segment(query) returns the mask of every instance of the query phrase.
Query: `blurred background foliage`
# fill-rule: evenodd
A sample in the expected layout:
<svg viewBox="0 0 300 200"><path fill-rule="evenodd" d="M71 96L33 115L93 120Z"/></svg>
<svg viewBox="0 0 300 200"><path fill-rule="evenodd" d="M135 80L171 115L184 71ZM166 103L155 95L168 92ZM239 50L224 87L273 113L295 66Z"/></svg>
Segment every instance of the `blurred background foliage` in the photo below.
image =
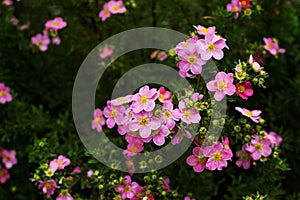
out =
<svg viewBox="0 0 300 200"><path fill-rule="evenodd" d="M73 123L71 106L72 100L72 89L77 71L87 54L100 42L113 35L126 30L139 27L154 26L169 28L188 34L194 25L216 26L219 33L226 38L230 50L225 52L225 57L220 63L220 69L232 69L236 60L245 59L257 44L263 44L262 37L276 37L281 47L286 49L286 53L276 58L265 55L266 70L270 76L266 81L267 89L256 89L254 96L247 104L263 110L264 119L268 121L271 129L283 136L281 157L286 158L291 170L287 172L279 172L269 162L246 171L237 168L232 161L229 167L222 171L195 173L185 163L185 158L188 153L173 164L162 170L162 173L170 177L172 188L178 188L182 195L190 192L199 199L239 199L248 194L258 191L262 194L268 194L269 199L299 199L300 183L299 165L300 161L300 114L300 53L299 0L256 1L262 8L260 12L253 12L250 17L242 16L236 21L224 8L229 1L171 0L124 1L128 11L123 15L114 15L103 23L98 16L104 2L99 0L41 0L23 0L9 9L4 5L0 5L0 81L11 88L14 100L0 107L0 147L17 150L18 165L10 171L11 179L0 187L0 199L41 199L40 191L29 181L39 160L45 162L41 151L35 147L35 140L45 138L50 147L50 152L70 156L72 162L84 162L84 147L78 137ZM150 51L146 50L122 57L109 69L100 86L102 92L97 94L97 101L103 105L110 96L113 85L124 72L137 65L149 62ZM62 43L57 46L51 44L46 52L40 52L30 44L30 38L43 30L45 21L61 16L69 25L59 33ZM13 15L18 18L21 24L30 22L29 29L21 31L7 20L7 16ZM98 162L89 165L100 168Z"/></svg>

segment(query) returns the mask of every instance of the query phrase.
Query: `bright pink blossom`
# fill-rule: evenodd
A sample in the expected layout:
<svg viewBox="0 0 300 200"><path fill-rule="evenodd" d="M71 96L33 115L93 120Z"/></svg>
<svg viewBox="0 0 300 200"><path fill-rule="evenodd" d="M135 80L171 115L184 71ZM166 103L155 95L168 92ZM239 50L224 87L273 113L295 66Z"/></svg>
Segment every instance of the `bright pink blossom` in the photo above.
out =
<svg viewBox="0 0 300 200"><path fill-rule="evenodd" d="M56 200L73 200L73 197L69 194L68 190L61 190L60 194L56 197Z"/></svg>
<svg viewBox="0 0 300 200"><path fill-rule="evenodd" d="M134 117L133 121L129 123L129 129L132 131L139 131L139 135L143 138L147 138L151 136L151 131L153 130L157 130L161 125L161 120L155 117L152 117L152 113L143 111L143 112L135 114Z"/></svg>
<svg viewBox="0 0 300 200"><path fill-rule="evenodd" d="M109 46L104 46L99 55L102 59L104 59L111 56L113 54L113 50L108 47Z"/></svg>
<svg viewBox="0 0 300 200"><path fill-rule="evenodd" d="M108 2L108 10L113 14L121 14L126 12L126 9L124 5L123 6L123 2L122 0L116 1L114 0L110 0L110 2Z"/></svg>
<svg viewBox="0 0 300 200"><path fill-rule="evenodd" d="M158 100L162 103L172 102L171 95L169 91L166 91L164 87L160 87L158 91Z"/></svg>
<svg viewBox="0 0 300 200"><path fill-rule="evenodd" d="M33 44L39 47L40 51L46 51L48 48L49 43L50 45L50 40L48 36L46 35L38 34L34 36L31 39L32 44Z"/></svg>
<svg viewBox="0 0 300 200"><path fill-rule="evenodd" d="M285 53L285 49L279 48L279 47L278 43L276 39L268 38L263 38L264 42L265 42L264 49L268 51L270 54L275 56L276 55L279 53Z"/></svg>
<svg viewBox="0 0 300 200"><path fill-rule="evenodd" d="M166 189L167 192L171 192L171 188L169 184L170 184L170 179L169 178L165 178L163 181L163 185L164 183L163 188Z"/></svg>
<svg viewBox="0 0 300 200"><path fill-rule="evenodd" d="M139 89L139 92L132 96L133 103L132 106L132 110L134 113L138 113L142 111L143 110L149 112L153 110L155 106L155 101L158 97L158 93L156 89L152 88L153 89L149 89L149 86L146 85Z"/></svg>
<svg viewBox="0 0 300 200"><path fill-rule="evenodd" d="M241 114L245 116L250 118L253 122L258 123L258 119L260 118L261 111L259 110L255 110L251 111L245 108L235 107L235 110L239 111Z"/></svg>
<svg viewBox="0 0 300 200"><path fill-rule="evenodd" d="M242 148L243 149L236 152L236 156L239 158L236 162L236 165L239 167L243 166L244 169L249 169L250 167L250 162L251 158L250 153L246 151L247 144L244 144Z"/></svg>
<svg viewBox="0 0 300 200"><path fill-rule="evenodd" d="M59 17L57 17L52 20L47 21L45 24L46 29L50 29L56 31L64 28L68 25L67 24L64 20L63 22L63 18Z"/></svg>
<svg viewBox="0 0 300 200"><path fill-rule="evenodd" d="M127 145L127 149L123 151L123 154L130 156L134 156L138 154L139 152L143 151L144 148L142 144L138 143L130 143Z"/></svg>
<svg viewBox="0 0 300 200"><path fill-rule="evenodd" d="M56 45L59 45L61 43L61 39L57 36L53 38L52 39L52 43Z"/></svg>
<svg viewBox="0 0 300 200"><path fill-rule="evenodd" d="M205 37L205 39L201 39L197 41L199 49L199 53L200 53L202 59L206 61L213 57L214 58L217 60L221 60L223 58L224 54L222 50L224 47L228 48L226 44L226 39L222 38L221 37L214 34L206 34Z"/></svg>
<svg viewBox="0 0 300 200"><path fill-rule="evenodd" d="M110 12L108 7L108 3L105 3L102 10L100 11L98 15L99 17L99 19L100 17L102 21L107 21L105 20L111 16L111 12Z"/></svg>
<svg viewBox="0 0 300 200"><path fill-rule="evenodd" d="M139 188L139 184L137 182L133 182L131 181L131 177L127 175L127 176L123 177L125 178L124 183L123 185L118 185L116 191L120 193L123 200L124 199L128 198L130 199L135 196L135 194Z"/></svg>
<svg viewBox="0 0 300 200"><path fill-rule="evenodd" d="M55 171L64 169L67 166L72 162L69 161L71 160L66 157L61 155L59 155L57 159L53 159L51 162L50 160L49 167L51 170L51 171L55 172Z"/></svg>
<svg viewBox="0 0 300 200"><path fill-rule="evenodd" d="M204 148L203 153L204 156L209 158L208 159L206 163L206 168L210 170L216 170L214 169L222 170L223 167L227 167L227 160L231 160L231 158L229 154L224 150L224 146L219 142L218 142L212 146L208 146Z"/></svg>
<svg viewBox="0 0 300 200"><path fill-rule="evenodd" d="M108 128L113 128L115 124L121 125L119 124L124 124L125 120L124 115L124 113L126 109L125 107L121 105L122 106L113 106L111 102L112 101L107 101L107 105L104 109L103 112L105 117L107 118L106 123Z"/></svg>
<svg viewBox="0 0 300 200"><path fill-rule="evenodd" d="M51 179L53 180L43 181L40 180L39 183L38 187L39 189L42 188L43 193L49 195L47 196L51 196L55 193L54 192L58 187L55 180Z"/></svg>
<svg viewBox="0 0 300 200"><path fill-rule="evenodd" d="M173 129L175 126L175 121L178 121L180 119L181 115L180 112L178 117L174 116L173 112L174 112L173 108L173 104L169 102L168 103L164 103L162 107L161 120L162 118L163 123L165 123L166 127L170 129Z"/></svg>
<svg viewBox="0 0 300 200"><path fill-rule="evenodd" d="M167 57L167 53L163 51L162 51L158 53L157 57L160 61L164 61Z"/></svg>
<svg viewBox="0 0 300 200"><path fill-rule="evenodd" d="M269 139L271 143L272 148L273 146L277 146L277 147L281 144L282 140L282 137L278 135L274 132L270 131L272 132L267 133L266 131L265 134L264 138Z"/></svg>
<svg viewBox="0 0 300 200"><path fill-rule="evenodd" d="M247 81L243 81L245 82L237 83L236 86L236 94L237 94L242 98L246 100L248 99L248 97L253 95L253 89L251 87L251 82Z"/></svg>
<svg viewBox="0 0 300 200"><path fill-rule="evenodd" d="M197 30L197 31L199 35L214 34L216 33L216 27L212 26L214 27L209 27L207 28L203 26L199 25L193 27Z"/></svg>
<svg viewBox="0 0 300 200"><path fill-rule="evenodd" d="M3 184L10 178L10 175L7 168L1 168L0 166L0 183Z"/></svg>
<svg viewBox="0 0 300 200"><path fill-rule="evenodd" d="M250 0L239 0L240 4L241 4L242 8L248 8L250 4Z"/></svg>
<svg viewBox="0 0 300 200"><path fill-rule="evenodd" d="M242 4L238 1L240 0L232 0L232 2L228 4L227 5L226 7L227 11L233 13L235 19L237 19L239 14L240 11L241 13L242 8Z"/></svg>
<svg viewBox="0 0 300 200"><path fill-rule="evenodd" d="M271 146L270 148L271 143L269 139L260 139L258 135L254 135L252 140L251 141L250 145L247 145L245 149L249 152L251 153L251 157L255 160L258 160L262 157L260 156L268 157L272 152Z"/></svg>
<svg viewBox="0 0 300 200"><path fill-rule="evenodd" d="M203 149L200 148L202 147L195 147L193 150L193 155L188 156L186 160L187 164L193 167L193 170L196 172L201 172L205 170L206 166L207 159L203 154Z"/></svg>
<svg viewBox="0 0 300 200"><path fill-rule="evenodd" d="M3 104L7 102L11 102L12 101L12 97L10 93L10 88L5 86L3 83L0 83L0 103Z"/></svg>
<svg viewBox="0 0 300 200"><path fill-rule="evenodd" d="M98 107L96 110L95 108L94 114L94 118L92 122L92 129L97 129L98 132L101 132L102 131L102 127L105 123L105 119L102 114L102 112Z"/></svg>
<svg viewBox="0 0 300 200"><path fill-rule="evenodd" d="M10 151L6 150L3 150L2 155L2 162L4 163L5 167L9 169L12 168L13 165L17 164L16 153L16 151L14 150Z"/></svg>
<svg viewBox="0 0 300 200"><path fill-rule="evenodd" d="M216 76L215 75L215 80L207 82L207 89L210 91L215 91L214 97L217 101L221 101L224 97L227 93L227 95L232 95L234 94L236 89L234 84L233 83L234 79L233 78L233 74L231 73L226 74L225 72L218 72Z"/></svg>

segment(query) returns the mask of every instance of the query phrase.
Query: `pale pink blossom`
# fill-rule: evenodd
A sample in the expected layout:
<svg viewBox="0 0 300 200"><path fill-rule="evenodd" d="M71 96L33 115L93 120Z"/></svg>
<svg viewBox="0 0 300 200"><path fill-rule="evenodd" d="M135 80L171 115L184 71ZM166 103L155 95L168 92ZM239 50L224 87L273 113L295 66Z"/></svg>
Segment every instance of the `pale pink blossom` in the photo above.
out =
<svg viewBox="0 0 300 200"><path fill-rule="evenodd" d="M14 150L9 151L7 150L3 150L2 155L2 162L4 163L5 167L9 169L12 168L13 165L17 164L16 153L16 151Z"/></svg>
<svg viewBox="0 0 300 200"><path fill-rule="evenodd" d="M104 46L99 55L102 59L108 58L109 57L113 54L113 50L108 47L109 46Z"/></svg>
<svg viewBox="0 0 300 200"><path fill-rule="evenodd" d="M154 131L153 136L153 140L154 144L156 144L158 146L162 146L165 142L165 137L167 137L168 136L170 132L168 128L169 127L167 127L164 125L163 125L156 131Z"/></svg>
<svg viewBox="0 0 300 200"><path fill-rule="evenodd" d="M3 83L0 83L0 103L3 104L7 102L11 102L12 101L12 97L10 93L10 88L5 86Z"/></svg>
<svg viewBox="0 0 300 200"><path fill-rule="evenodd" d="M266 131L265 134L264 138L269 139L271 143L271 146L277 146L277 147L281 144L282 140L282 137L276 134L276 133L272 131L268 133Z"/></svg>
<svg viewBox="0 0 300 200"><path fill-rule="evenodd" d="M201 117L199 113L196 109L192 108L188 109L186 106L186 102L182 100L181 100L178 105L178 109L175 109L173 113L174 116L180 116L180 119L187 124L195 123L199 123L201 119Z"/></svg>
<svg viewBox="0 0 300 200"><path fill-rule="evenodd" d="M0 167L0 183L3 184L10 178L10 175L7 168L4 168Z"/></svg>
<svg viewBox="0 0 300 200"><path fill-rule="evenodd" d="M251 141L251 142L248 146L248 143L245 149L251 153L251 157L255 160L258 160L262 157L260 156L268 157L272 152L271 146L270 148L271 143L269 139L260 139L258 135L254 135L252 140Z"/></svg>
<svg viewBox="0 0 300 200"><path fill-rule="evenodd" d="M93 174L94 173L93 170L89 170L88 172L87 170L87 177L90 178L91 178L91 177Z"/></svg>
<svg viewBox="0 0 300 200"><path fill-rule="evenodd" d="M66 157L61 155L59 155L57 159L53 159L51 162L50 160L49 167L51 170L52 171L54 172L58 170L62 170L72 162L69 161L71 160Z"/></svg>
<svg viewBox="0 0 300 200"><path fill-rule="evenodd" d="M206 61L213 57L214 58L217 60L221 60L223 58L224 54L222 50L224 48L228 48L226 44L226 40L223 38L214 34L206 34L205 37L205 39L201 39L197 41L198 46L200 55L201 55L201 58Z"/></svg>
<svg viewBox="0 0 300 200"><path fill-rule="evenodd" d="M243 149L236 152L236 156L239 158L236 162L236 165L239 167L243 166L244 169L249 169L250 167L250 162L251 158L250 153L246 151L246 148L247 144L244 144L242 148Z"/></svg>
<svg viewBox="0 0 300 200"><path fill-rule="evenodd" d="M58 17L57 17L52 20L48 20L45 24L46 29L50 29L56 31L64 28L68 25L67 24L63 19L64 18Z"/></svg>
<svg viewBox="0 0 300 200"><path fill-rule="evenodd" d="M7 6L13 5L13 1L11 0L3 0L2 4L3 4Z"/></svg>
<svg viewBox="0 0 300 200"><path fill-rule="evenodd" d="M105 123L105 119L102 114L102 112L98 107L96 110L95 108L94 114L94 118L92 122L92 129L97 129L98 132L101 132L102 131L102 127Z"/></svg>
<svg viewBox="0 0 300 200"><path fill-rule="evenodd" d="M251 54L248 61L252 67L255 72L259 72L264 68L262 67L261 67L259 63L255 61L255 60L252 55L253 54Z"/></svg>
<svg viewBox="0 0 300 200"><path fill-rule="evenodd" d="M200 35L213 34L217 33L216 32L216 27L212 26L214 27L209 27L207 28L201 25L197 25L197 26L194 25L193 27L198 31L196 32Z"/></svg>
<svg viewBox="0 0 300 200"><path fill-rule="evenodd" d="M123 1L122 0L116 1L114 0L110 0L108 3L108 11L109 9L110 13L115 14L121 14L126 12L126 8L123 4Z"/></svg>
<svg viewBox="0 0 300 200"><path fill-rule="evenodd" d="M163 51L162 51L158 53L157 57L160 61L164 61L167 57L167 53Z"/></svg>
<svg viewBox="0 0 300 200"><path fill-rule="evenodd" d="M115 124L119 125L124 124L126 120L124 116L124 113L126 109L125 107L121 105L122 106L113 106L111 102L112 101L107 101L107 106L104 108L103 113L106 118L107 118L106 123L108 128L112 128L116 125Z"/></svg>
<svg viewBox="0 0 300 200"><path fill-rule="evenodd" d="M242 9L242 5L239 0L232 0L231 3L227 4L226 8L228 12L234 13L233 14L235 19L237 19L239 15L239 11L240 13Z"/></svg>
<svg viewBox="0 0 300 200"><path fill-rule="evenodd" d="M203 149L200 147L195 147L193 150L193 155L188 156L186 160L187 164L193 167L193 170L196 172L200 172L204 171L206 167L206 163L208 159L203 155Z"/></svg>
<svg viewBox="0 0 300 200"><path fill-rule="evenodd" d="M215 91L214 97L217 101L221 101L225 96L226 95L233 95L235 92L236 88L234 84L233 83L234 79L233 78L233 74L231 73L226 74L225 72L218 72L216 76L215 75L215 80L211 81L208 82L206 86L209 91Z"/></svg>
<svg viewBox="0 0 300 200"><path fill-rule="evenodd" d="M133 103L132 106L132 110L134 113L138 113L142 111L143 110L149 112L153 110L155 106L155 101L158 97L158 93L156 89L152 88L153 89L149 89L149 86L146 85L139 89L139 92L132 96Z"/></svg>
<svg viewBox="0 0 300 200"><path fill-rule="evenodd" d="M49 195L47 196L51 196L53 195L55 191L58 187L55 180L51 179L53 180L43 181L41 181L40 179L38 187L40 189L42 188L43 193Z"/></svg>
<svg viewBox="0 0 300 200"><path fill-rule="evenodd" d="M56 45L59 45L61 43L61 39L57 36L57 37L52 38L52 43Z"/></svg>
<svg viewBox="0 0 300 200"><path fill-rule="evenodd" d="M132 102L132 96L134 95L125 95L127 96L117 98L112 100L111 101L112 105L114 106L118 106L128 103Z"/></svg>
<svg viewBox="0 0 300 200"><path fill-rule="evenodd" d="M46 51L48 48L49 43L50 45L50 40L48 36L46 35L38 34L34 36L31 39L32 44L33 44L39 47L40 51Z"/></svg>
<svg viewBox="0 0 300 200"><path fill-rule="evenodd" d="M171 142L173 145L180 144L184 137L188 138L189 140L192 136L192 135L188 130L180 128L176 126L173 129L173 130L175 133L176 134L172 136Z"/></svg>
<svg viewBox="0 0 300 200"><path fill-rule="evenodd" d="M102 21L107 21L105 20L111 16L111 12L110 12L108 7L108 3L105 3L102 10L100 11L98 15L99 17L99 19L100 17Z"/></svg>
<svg viewBox="0 0 300 200"><path fill-rule="evenodd" d="M235 110L239 111L241 114L245 116L250 118L253 122L258 123L258 119L260 118L261 111L259 110L255 110L251 111L245 108L235 107Z"/></svg>

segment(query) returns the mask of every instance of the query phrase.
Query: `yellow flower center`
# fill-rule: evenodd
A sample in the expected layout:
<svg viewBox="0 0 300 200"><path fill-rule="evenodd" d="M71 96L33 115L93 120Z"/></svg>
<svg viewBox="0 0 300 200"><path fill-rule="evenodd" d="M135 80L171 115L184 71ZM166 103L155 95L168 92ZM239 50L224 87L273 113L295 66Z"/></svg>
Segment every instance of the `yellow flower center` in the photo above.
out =
<svg viewBox="0 0 300 200"><path fill-rule="evenodd" d="M239 85L238 88L238 92L243 93L245 91L245 87L243 85Z"/></svg>
<svg viewBox="0 0 300 200"><path fill-rule="evenodd" d="M248 153L243 152L241 155L240 159L245 161L246 159L247 161L249 156Z"/></svg>
<svg viewBox="0 0 300 200"><path fill-rule="evenodd" d="M246 6L246 1L244 0L240 2L242 3L241 4L242 6Z"/></svg>
<svg viewBox="0 0 300 200"><path fill-rule="evenodd" d="M222 156L220 152L215 152L213 155L213 159L216 161L218 161L222 160Z"/></svg>
<svg viewBox="0 0 300 200"><path fill-rule="evenodd" d="M0 177L4 177L5 173L1 171L0 172Z"/></svg>
<svg viewBox="0 0 300 200"><path fill-rule="evenodd" d="M139 121L140 125L145 126L149 123L149 119L145 117L142 117L142 119L141 117Z"/></svg>
<svg viewBox="0 0 300 200"><path fill-rule="evenodd" d="M42 46L43 44L42 40L41 42L40 40L37 44L38 47Z"/></svg>
<svg viewBox="0 0 300 200"><path fill-rule="evenodd" d="M218 83L218 89L221 90L225 90L227 87L227 83L222 81Z"/></svg>
<svg viewBox="0 0 300 200"><path fill-rule="evenodd" d="M58 166L62 166L64 164L60 161L61 160L57 161Z"/></svg>
<svg viewBox="0 0 300 200"><path fill-rule="evenodd" d="M117 5L115 5L113 8L114 11L117 11L121 8Z"/></svg>
<svg viewBox="0 0 300 200"><path fill-rule="evenodd" d="M126 185L124 188L125 191L128 192L129 192L131 188L130 185Z"/></svg>
<svg viewBox="0 0 300 200"><path fill-rule="evenodd" d="M164 99L164 95L163 94L159 94L159 99L165 100Z"/></svg>
<svg viewBox="0 0 300 200"><path fill-rule="evenodd" d="M206 162L207 159L203 156L199 155L198 157L197 155L197 160L199 163L203 163Z"/></svg>
<svg viewBox="0 0 300 200"><path fill-rule="evenodd" d="M138 149L138 147L136 146L132 146L130 150L131 152L136 153Z"/></svg>
<svg viewBox="0 0 300 200"><path fill-rule="evenodd" d="M125 97L122 97L118 98L118 100L119 103L123 103L127 100L126 99Z"/></svg>
<svg viewBox="0 0 300 200"><path fill-rule="evenodd" d="M245 113L246 116L248 117L252 117L253 115L251 111L247 110Z"/></svg>
<svg viewBox="0 0 300 200"><path fill-rule="evenodd" d="M272 49L273 47L273 45L271 44L267 44L267 48Z"/></svg>
<svg viewBox="0 0 300 200"><path fill-rule="evenodd" d="M110 111L110 116L111 118L115 118L117 114L117 111L114 109Z"/></svg>
<svg viewBox="0 0 300 200"><path fill-rule="evenodd" d="M190 118L191 116L190 112L186 111L184 111L183 115L185 116L183 117Z"/></svg>
<svg viewBox="0 0 300 200"><path fill-rule="evenodd" d="M146 95L142 95L141 99L140 97L140 102L144 104L145 103L148 101L148 97Z"/></svg>
<svg viewBox="0 0 300 200"><path fill-rule="evenodd" d="M47 189L45 190L50 190L52 187L53 186L49 183L47 183L43 186Z"/></svg>
<svg viewBox="0 0 300 200"><path fill-rule="evenodd" d="M168 110L165 111L165 116L168 118L170 118L172 115L170 111Z"/></svg>
<svg viewBox="0 0 300 200"><path fill-rule="evenodd" d="M190 41L186 41L183 43L183 47L185 47L185 48L189 46L190 45Z"/></svg>
<svg viewBox="0 0 300 200"><path fill-rule="evenodd" d="M197 60L196 56L189 56L187 60L190 64L194 64Z"/></svg>
<svg viewBox="0 0 300 200"><path fill-rule="evenodd" d="M5 97L6 95L6 91L1 91L0 94L0 96Z"/></svg>
<svg viewBox="0 0 300 200"><path fill-rule="evenodd" d="M213 44L209 44L208 47L209 52L210 51L214 51L215 49L215 45Z"/></svg>
<svg viewBox="0 0 300 200"><path fill-rule="evenodd" d="M236 6L235 5L232 9L233 12L238 12L238 7Z"/></svg>
<svg viewBox="0 0 300 200"><path fill-rule="evenodd" d="M208 29L206 28L202 28L202 32L206 34L207 32L208 34Z"/></svg>
<svg viewBox="0 0 300 200"><path fill-rule="evenodd" d="M107 15L110 13L108 9L104 9L104 14Z"/></svg>
<svg viewBox="0 0 300 200"><path fill-rule="evenodd" d="M95 119L95 123L98 124L100 124L101 120L100 117L96 117Z"/></svg>
<svg viewBox="0 0 300 200"><path fill-rule="evenodd" d="M262 150L262 144L260 143L256 143L255 146L255 150L260 151Z"/></svg>
<svg viewBox="0 0 300 200"><path fill-rule="evenodd" d="M59 23L55 21L55 23L54 21L52 25L55 27L58 27L59 25Z"/></svg>

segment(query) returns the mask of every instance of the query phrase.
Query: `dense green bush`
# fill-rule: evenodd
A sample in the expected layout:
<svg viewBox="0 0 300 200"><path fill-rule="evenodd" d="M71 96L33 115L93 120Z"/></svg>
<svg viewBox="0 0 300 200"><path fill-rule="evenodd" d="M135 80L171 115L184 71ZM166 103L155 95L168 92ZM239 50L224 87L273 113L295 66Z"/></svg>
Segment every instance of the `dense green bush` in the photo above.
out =
<svg viewBox="0 0 300 200"><path fill-rule="evenodd" d="M233 108L239 106L262 110L265 123L262 127L267 130L274 131L283 138L281 145L268 159L258 161L247 170L237 167L235 154L232 162L228 162L229 166L221 171L206 171L199 173L194 172L190 166L186 164L186 157L192 153L192 147L177 161L165 168L150 173L133 175L131 180L147 186L156 199L182 199L188 195L197 199L272 199L300 199L300 173L298 169L300 148L299 100L300 96L300 51L299 2L292 0L267 1L251 0L251 14L246 14L244 8L236 20L225 8L230 1L154 0L143 1L123 0L127 10L125 14L113 15L104 22L97 16L104 5L103 1L93 0L69 1L51 0L23 0L12 5L0 4L0 81L10 88L13 100L4 104L0 104L0 148L16 151L17 163L9 171L10 179L0 186L0 199L54 199L59 193L57 189L54 196L48 197L38 187L40 179L47 178L48 163L60 155L68 157L72 163L66 169L56 172L55 178L62 189L68 189L74 199L112 199L117 193L112 187L124 180L126 173L106 167L95 159L85 148L79 138L72 118L72 91L75 78L80 65L91 50L98 44L111 36L126 30L141 27L162 27L172 29L188 35L193 31L192 25L215 26L219 34L226 38L229 49L225 51L224 59L218 62L219 71L233 72L238 60L247 61L250 54L258 56L256 50L261 49L263 60L262 65L269 76L264 82L265 88L254 85L254 96L245 101L237 97L228 97L228 117L222 135L230 137L233 153L241 148L243 139L239 139L237 135L242 134L241 138L248 134L243 127L246 123ZM99 84L96 97L96 103L102 110L110 96L113 86L122 75L134 66L149 62L153 49L132 52L119 58L105 73ZM58 33L61 40L59 45L49 45L47 51L43 52L35 45L31 44L31 37L43 31L45 22L60 16L68 25ZM264 38L277 38L280 46L287 51L274 57L262 48ZM158 62L172 66L176 69L175 56L171 56L162 62L156 60L150 62ZM112 136L112 140L126 148L126 142ZM164 182L168 176L172 192L167 192ZM20 30L20 26L29 23L29 29ZM80 173L71 173L76 166L80 167ZM235 131L236 124L242 125L242 131ZM14 15L19 21L16 26L11 19ZM89 179L86 174L92 169L94 173ZM262 130L257 125L253 125L253 131ZM108 134L113 134L115 130L106 130ZM1 162L0 167L5 167Z"/></svg>

